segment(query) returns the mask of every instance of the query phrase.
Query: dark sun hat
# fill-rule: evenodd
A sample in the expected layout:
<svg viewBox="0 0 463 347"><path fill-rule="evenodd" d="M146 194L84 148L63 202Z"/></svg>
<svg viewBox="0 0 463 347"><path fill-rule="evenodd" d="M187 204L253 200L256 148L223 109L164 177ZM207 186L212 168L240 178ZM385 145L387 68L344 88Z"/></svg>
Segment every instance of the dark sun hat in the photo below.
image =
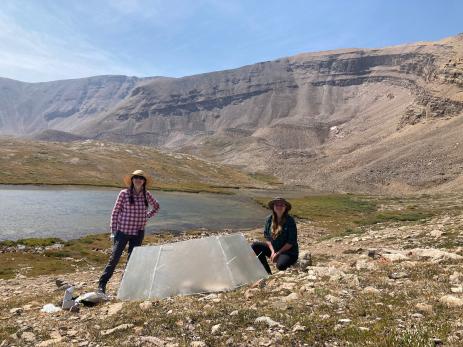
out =
<svg viewBox="0 0 463 347"><path fill-rule="evenodd" d="M287 211L291 210L292 207L290 203L285 199L281 197L276 197L274 198L268 202L268 207L273 211L274 204L277 202L283 202L286 206Z"/></svg>

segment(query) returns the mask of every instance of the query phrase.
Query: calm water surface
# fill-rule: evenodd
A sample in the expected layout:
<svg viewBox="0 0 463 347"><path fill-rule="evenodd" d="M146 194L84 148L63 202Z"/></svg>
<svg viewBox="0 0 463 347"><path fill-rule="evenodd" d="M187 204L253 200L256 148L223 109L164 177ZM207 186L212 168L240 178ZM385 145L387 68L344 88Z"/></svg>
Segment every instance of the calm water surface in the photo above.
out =
<svg viewBox="0 0 463 347"><path fill-rule="evenodd" d="M1 186L0 191L0 240L14 240L22 238L39 237L58 237L64 239L71 239L80 237L87 234L109 232L109 226L110 214L120 189L56 188L51 187ZM213 194L202 194L151 191L161 206L160 212L148 221L146 229L148 233L159 232L171 230L178 231L201 228L213 230L224 229L240 229L261 226L268 211L260 207L248 197Z"/></svg>

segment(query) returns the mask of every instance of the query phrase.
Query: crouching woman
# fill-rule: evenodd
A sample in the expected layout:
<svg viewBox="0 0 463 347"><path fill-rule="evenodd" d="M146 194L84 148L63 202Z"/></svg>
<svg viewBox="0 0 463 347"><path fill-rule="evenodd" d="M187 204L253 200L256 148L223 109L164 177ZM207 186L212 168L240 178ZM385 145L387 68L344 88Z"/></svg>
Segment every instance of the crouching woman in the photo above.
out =
<svg viewBox="0 0 463 347"><path fill-rule="evenodd" d="M291 209L291 204L283 198L277 197L270 201L268 205L272 213L266 220L264 231L264 236L267 242L253 242L252 248L268 273L271 274L271 270L266 258L269 258L276 266L278 270L285 270L296 262L298 258L297 228L294 219L288 214Z"/></svg>

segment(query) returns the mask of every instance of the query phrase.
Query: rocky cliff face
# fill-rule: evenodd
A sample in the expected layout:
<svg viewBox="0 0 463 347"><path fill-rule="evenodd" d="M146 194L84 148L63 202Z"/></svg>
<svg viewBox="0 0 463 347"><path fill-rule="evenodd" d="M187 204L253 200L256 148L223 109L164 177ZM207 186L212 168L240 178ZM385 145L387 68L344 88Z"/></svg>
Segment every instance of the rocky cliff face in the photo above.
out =
<svg viewBox="0 0 463 347"><path fill-rule="evenodd" d="M276 175L286 182L308 184L317 188L343 190L421 189L438 185L447 187L461 179L463 155L454 153L460 150L463 106L463 35L432 43L422 43L377 49L351 49L305 54L247 66L237 69L180 78L161 78L146 80L117 76L27 85L8 80L0 82L0 89L9 93L0 96L1 114L1 131L24 135L48 128L71 132L84 137L165 147L197 154L207 158L244 167L252 171L265 171Z"/></svg>

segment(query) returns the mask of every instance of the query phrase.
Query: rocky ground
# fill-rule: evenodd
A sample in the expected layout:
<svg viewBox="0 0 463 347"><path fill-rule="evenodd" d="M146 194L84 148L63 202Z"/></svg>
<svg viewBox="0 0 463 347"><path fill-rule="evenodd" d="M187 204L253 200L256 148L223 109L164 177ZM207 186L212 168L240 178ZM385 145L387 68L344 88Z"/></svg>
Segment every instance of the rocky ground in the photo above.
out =
<svg viewBox="0 0 463 347"><path fill-rule="evenodd" d="M110 302L92 307L82 306L79 312L60 311L55 313L43 313L40 308L49 303L59 305L64 293L63 283L74 284L77 294L94 290L101 268L90 265L80 265L75 271L64 275L29 278L19 273L14 279L0 280L0 346L214 346L218 345L239 346L366 346L459 346L463 337L463 321L461 314L463 303L463 272L461 268L463 256L463 214L450 212L421 222L401 222L362 227L345 236L331 236L321 228L302 220L298 222L301 257L297 266L284 272L275 272L269 278L233 291L142 302L119 302L114 298L123 270L118 270L109 286ZM249 240L260 237L260 230L245 232ZM192 237L182 233L176 240Z"/></svg>

